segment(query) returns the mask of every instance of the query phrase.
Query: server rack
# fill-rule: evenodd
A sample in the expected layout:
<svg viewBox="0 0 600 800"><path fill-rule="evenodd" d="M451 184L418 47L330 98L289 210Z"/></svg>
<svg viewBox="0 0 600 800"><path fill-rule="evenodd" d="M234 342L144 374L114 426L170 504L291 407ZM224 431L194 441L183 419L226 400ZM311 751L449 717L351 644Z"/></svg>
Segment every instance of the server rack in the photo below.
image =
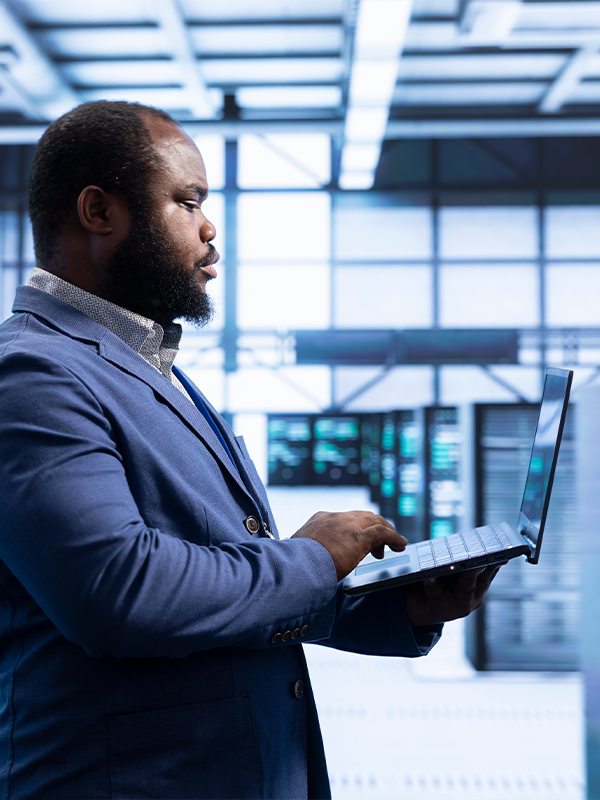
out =
<svg viewBox="0 0 600 800"><path fill-rule="evenodd" d="M578 669L579 604L576 516L576 487L574 443L574 413L571 405L566 420L539 564L529 565L525 559L515 559L501 569L490 589L486 601L470 623L468 631L467 651L475 667L481 670L569 671ZM479 404L474 407L475 516L477 524L496 523L504 519L515 525L522 496L539 407L527 404Z"/></svg>

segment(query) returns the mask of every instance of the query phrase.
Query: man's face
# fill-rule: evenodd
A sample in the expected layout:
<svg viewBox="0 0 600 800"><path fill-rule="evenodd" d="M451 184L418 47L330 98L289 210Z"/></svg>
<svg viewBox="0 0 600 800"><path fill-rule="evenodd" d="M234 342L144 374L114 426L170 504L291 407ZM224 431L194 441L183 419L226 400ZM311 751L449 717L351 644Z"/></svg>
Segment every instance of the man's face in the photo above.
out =
<svg viewBox="0 0 600 800"><path fill-rule="evenodd" d="M107 286L111 299L117 304L164 324L180 317L199 325L205 324L212 318L213 306L206 292L206 283L217 274L213 265L220 257L210 242L217 235L214 227L203 214L202 205L208 191L205 169L200 153L191 139L174 125L163 120L146 117L145 122L152 135L155 150L159 160L157 172L149 177L148 191L144 197L130 199L131 222L128 234L112 255L107 266Z"/></svg>

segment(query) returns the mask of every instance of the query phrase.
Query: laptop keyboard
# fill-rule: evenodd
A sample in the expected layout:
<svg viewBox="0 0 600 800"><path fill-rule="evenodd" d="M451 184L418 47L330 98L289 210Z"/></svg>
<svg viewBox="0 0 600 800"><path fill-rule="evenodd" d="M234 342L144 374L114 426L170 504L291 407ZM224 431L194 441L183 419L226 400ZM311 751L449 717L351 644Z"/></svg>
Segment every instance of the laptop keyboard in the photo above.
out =
<svg viewBox="0 0 600 800"><path fill-rule="evenodd" d="M417 551L421 569L427 569L469 559L475 557L497 552L511 547L511 543L505 532L500 528L494 528L490 526L485 526L463 533L453 534L449 536L417 543Z"/></svg>

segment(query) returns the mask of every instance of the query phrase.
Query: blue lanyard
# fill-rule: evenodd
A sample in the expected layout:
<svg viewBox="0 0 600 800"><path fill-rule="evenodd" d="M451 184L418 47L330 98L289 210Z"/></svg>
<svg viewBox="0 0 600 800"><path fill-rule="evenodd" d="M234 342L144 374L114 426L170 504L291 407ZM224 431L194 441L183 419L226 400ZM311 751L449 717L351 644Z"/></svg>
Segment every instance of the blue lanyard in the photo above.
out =
<svg viewBox="0 0 600 800"><path fill-rule="evenodd" d="M231 452L221 432L217 426L211 414L195 388L183 373L177 367L173 366L172 370L181 382L196 406L205 418L217 437L230 458L233 465L239 475L239 471L236 465Z"/></svg>

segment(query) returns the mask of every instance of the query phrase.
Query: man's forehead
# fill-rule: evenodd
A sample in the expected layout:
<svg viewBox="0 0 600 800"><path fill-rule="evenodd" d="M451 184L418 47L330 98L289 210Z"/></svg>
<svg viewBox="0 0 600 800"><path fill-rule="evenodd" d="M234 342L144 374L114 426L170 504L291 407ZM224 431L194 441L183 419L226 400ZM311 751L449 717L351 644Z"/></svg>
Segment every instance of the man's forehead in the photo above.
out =
<svg viewBox="0 0 600 800"><path fill-rule="evenodd" d="M205 180L205 173L204 164L200 153L194 141L176 124L160 118L146 117L144 121L152 137L154 148L165 162L169 171L181 169L186 171L192 170ZM190 182L193 182L194 176L190 175Z"/></svg>

